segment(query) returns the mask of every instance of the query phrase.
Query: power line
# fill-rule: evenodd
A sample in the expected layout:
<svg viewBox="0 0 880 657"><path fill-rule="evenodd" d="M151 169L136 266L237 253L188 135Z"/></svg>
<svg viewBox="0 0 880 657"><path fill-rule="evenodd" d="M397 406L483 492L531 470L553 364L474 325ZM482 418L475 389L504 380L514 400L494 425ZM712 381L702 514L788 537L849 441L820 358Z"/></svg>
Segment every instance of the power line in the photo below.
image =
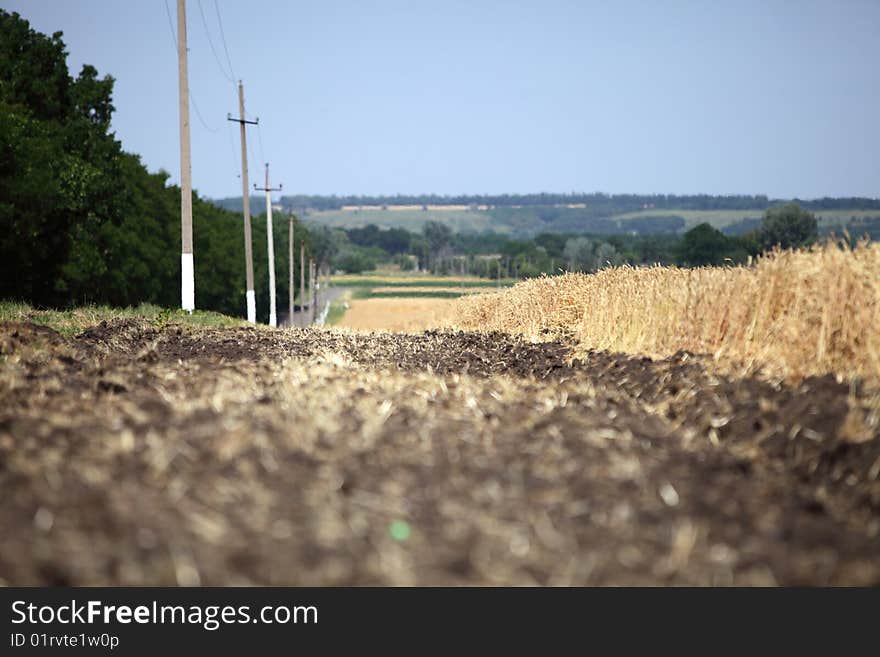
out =
<svg viewBox="0 0 880 657"><path fill-rule="evenodd" d="M219 132L219 128L212 128L208 126L200 111L194 95L190 86L188 90L189 94L189 99L197 117L202 126L209 132L214 133ZM172 43L175 53L177 52L177 35L171 15L167 0L164 0L164 4L166 11L170 33L172 39Z"/></svg>
<svg viewBox="0 0 880 657"><path fill-rule="evenodd" d="M197 117L202 126L209 132L217 134L220 130L220 128L212 128L208 126L201 113L196 102L195 98L190 88L190 100L195 111Z"/></svg>
<svg viewBox="0 0 880 657"><path fill-rule="evenodd" d="M259 122L257 125L258 138L260 150L261 157L263 162L267 162L265 155L261 133L261 128Z"/></svg>
<svg viewBox="0 0 880 657"><path fill-rule="evenodd" d="M164 0L164 3L168 20L168 23L172 40L172 44L176 53L177 50L177 37L176 32L171 15L167 0Z"/></svg>
<svg viewBox="0 0 880 657"><path fill-rule="evenodd" d="M250 158L254 161L266 163L266 160L264 154L262 158L257 158L254 149L253 140L248 143L248 151L250 155ZM260 130L259 119L257 118L254 123L257 126L258 138L261 134ZM261 146L260 152L263 153ZM259 141L261 142L261 138Z"/></svg>
<svg viewBox="0 0 880 657"><path fill-rule="evenodd" d="M253 141L247 141L247 150L245 154L245 158L247 166L248 176L249 174L249 160L259 161L255 154L254 150ZM259 118L257 117L253 120L245 118L247 115L244 110L244 105L242 100L241 116L240 121L244 121L246 123L256 125L259 130ZM241 87L241 82L238 83Z"/></svg>
<svg viewBox="0 0 880 657"><path fill-rule="evenodd" d="M250 155L250 159L258 162L260 161L256 156L253 149L253 145L251 141L247 144L248 148L248 154ZM249 171L249 161L248 163L248 173Z"/></svg>
<svg viewBox="0 0 880 657"><path fill-rule="evenodd" d="M227 122L228 131L227 131L228 139L231 151L232 161L232 170L236 171L240 164L236 160L236 156L234 142L233 128L231 123ZM240 178L240 173L234 174L236 178Z"/></svg>
<svg viewBox="0 0 880 657"><path fill-rule="evenodd" d="M240 97L240 104L241 102L240 113L241 111L239 122L255 125L259 128L259 117L255 117L253 120L247 119L247 115L245 111L243 98ZM254 152L253 147L253 142L247 142L247 149L244 155L244 161L247 166L247 171L249 176L249 159L255 161L259 161ZM239 80L239 87L240 89L243 83Z"/></svg>
<svg viewBox="0 0 880 657"><path fill-rule="evenodd" d="M229 69L233 77L233 84L236 77L231 62L225 37L222 20L219 10L218 1L214 0L215 11L220 29L221 38Z"/></svg>
<svg viewBox="0 0 880 657"><path fill-rule="evenodd" d="M201 18L207 37L209 45L218 67L225 78L234 85L235 81L226 71L221 62L213 43L204 13L201 0L198 0L198 5Z"/></svg>
<svg viewBox="0 0 880 657"><path fill-rule="evenodd" d="M221 38L228 66L233 78L229 77L222 66L210 36L201 1L198 0L200 13L210 46L216 61L226 79L234 83L235 76L225 37L222 21L217 0L213 0L220 30ZM198 106L195 96L190 87L189 92L189 99L198 120L204 129L215 134L219 132L220 128L211 128L205 120ZM163 0L168 21L169 31L175 53L177 53L177 34L168 4L168 0ZM258 130L258 140L262 162L266 161L260 125L256 123ZM250 142L247 149L252 159L257 160L253 151L253 146Z"/></svg>

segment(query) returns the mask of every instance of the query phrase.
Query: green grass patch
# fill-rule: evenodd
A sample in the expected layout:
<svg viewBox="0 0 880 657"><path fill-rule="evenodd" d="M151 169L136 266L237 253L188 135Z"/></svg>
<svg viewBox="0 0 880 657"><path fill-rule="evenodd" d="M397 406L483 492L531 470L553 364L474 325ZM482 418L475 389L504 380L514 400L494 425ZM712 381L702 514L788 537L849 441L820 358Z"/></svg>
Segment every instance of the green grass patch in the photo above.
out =
<svg viewBox="0 0 880 657"><path fill-rule="evenodd" d="M341 295L331 302L325 321L325 326L334 326L340 322L349 308L349 301L352 295L348 292Z"/></svg>
<svg viewBox="0 0 880 657"><path fill-rule="evenodd" d="M0 321L28 322L49 327L66 336L72 336L103 321L127 318L146 320L160 327L173 323L186 325L219 327L228 326L249 326L244 319L234 318L216 312L196 310L192 314L179 309L169 309L150 304L142 304L136 307L116 308L105 306L85 306L68 310L36 309L26 303L0 301Z"/></svg>

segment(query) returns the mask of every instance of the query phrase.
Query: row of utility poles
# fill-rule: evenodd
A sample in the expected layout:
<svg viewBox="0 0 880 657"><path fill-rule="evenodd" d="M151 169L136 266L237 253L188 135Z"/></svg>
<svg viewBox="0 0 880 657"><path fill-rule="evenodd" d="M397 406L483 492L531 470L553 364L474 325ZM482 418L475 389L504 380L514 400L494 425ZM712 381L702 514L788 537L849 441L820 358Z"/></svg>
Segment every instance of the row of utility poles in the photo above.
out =
<svg viewBox="0 0 880 657"><path fill-rule="evenodd" d="M178 40L180 137L181 165L181 219L182 241L181 268L181 308L190 312L195 309L195 294L192 225L192 188L186 15L186 0L177 0ZM254 285L252 241L248 172L246 132L246 125L257 125L259 120L250 121L245 118L243 83L239 81L238 89L239 109L238 119L228 115L227 119L240 124L242 197L243 206L246 270L246 298L247 320L256 324L256 303ZM273 327L277 326L273 225L271 191L281 191L282 186L271 188L269 178L269 164L266 163L265 186L261 188L254 184L254 189L266 192L267 243L269 266L270 309L269 324ZM294 237L293 214L289 218L289 323L293 327L294 317ZM314 258L309 259L310 304L311 322L315 322L317 297L316 266ZM300 295L301 317L305 318L305 244L301 241L300 258Z"/></svg>

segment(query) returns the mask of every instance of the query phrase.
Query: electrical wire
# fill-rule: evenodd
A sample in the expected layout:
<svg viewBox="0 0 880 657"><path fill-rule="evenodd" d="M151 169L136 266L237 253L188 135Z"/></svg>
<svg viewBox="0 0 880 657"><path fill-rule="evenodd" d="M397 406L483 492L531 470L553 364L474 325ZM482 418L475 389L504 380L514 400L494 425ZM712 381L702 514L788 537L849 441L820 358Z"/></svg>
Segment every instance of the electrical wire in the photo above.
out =
<svg viewBox="0 0 880 657"><path fill-rule="evenodd" d="M173 46L176 52L178 47L177 42L177 37L176 32L171 15L167 0L164 0L164 2L166 13L168 19L168 23L172 40Z"/></svg>
<svg viewBox="0 0 880 657"><path fill-rule="evenodd" d="M218 67L225 78L234 85L235 82L234 77L230 77L225 68L221 62L213 43L203 9L201 0L198 0L198 8L208 41L210 48Z"/></svg>
<svg viewBox="0 0 880 657"><path fill-rule="evenodd" d="M257 128L258 140L259 144L260 152L263 162L267 162L265 155L265 152L263 146L262 134L261 127L258 122L256 126Z"/></svg>
<svg viewBox="0 0 880 657"><path fill-rule="evenodd" d="M239 170L240 162L238 162L238 158L235 150L234 137L234 127L231 122L227 122L228 129L227 130L228 140L230 147L230 151L232 158L232 162L233 164L232 169L234 172ZM240 179L241 173L234 173L236 179Z"/></svg>
<svg viewBox="0 0 880 657"><path fill-rule="evenodd" d="M219 132L220 128L213 128L209 127L200 111L194 94L190 86L188 93L190 103L194 110L198 120L207 131L215 134ZM177 35L171 15L167 0L164 0L164 4L173 46L176 53L177 51Z"/></svg>
<svg viewBox="0 0 880 657"><path fill-rule="evenodd" d="M208 126L202 115L196 102L195 98L190 89L190 100L193 108L198 119L201 124L208 132L216 134L220 131L220 128L212 128Z"/></svg>
<svg viewBox="0 0 880 657"><path fill-rule="evenodd" d="M248 143L248 152L252 161L256 161L259 162L260 160L256 157L254 152L253 149L253 145L252 141ZM248 165L249 179L250 180L252 180L251 176L250 178L249 166Z"/></svg>
<svg viewBox="0 0 880 657"><path fill-rule="evenodd" d="M232 83L233 91L237 99L237 90L235 86L235 75L227 45L221 16L217 0L214 0L215 11L220 29L221 40L229 70L233 77L227 75L211 39L201 0L198 3L201 17L215 61L226 79ZM220 132L220 128L211 128L204 119L191 88L189 90L190 102L198 120L204 129L215 134ZM176 54L178 49L176 29L167 0L163 0L168 21L170 35L172 39L172 45ZM233 171L241 167L236 160L233 135L231 131L228 132L233 160ZM253 148L253 141L248 146L245 156L247 170L250 178L248 154L251 160L257 161ZM259 148L265 162L265 152L259 123L257 123ZM242 173L238 173L235 178L240 179Z"/></svg>
<svg viewBox="0 0 880 657"><path fill-rule="evenodd" d="M233 78L233 82L236 77L232 66L226 41L221 17L217 0L214 0L215 11L220 29L220 35L230 72L232 73Z"/></svg>

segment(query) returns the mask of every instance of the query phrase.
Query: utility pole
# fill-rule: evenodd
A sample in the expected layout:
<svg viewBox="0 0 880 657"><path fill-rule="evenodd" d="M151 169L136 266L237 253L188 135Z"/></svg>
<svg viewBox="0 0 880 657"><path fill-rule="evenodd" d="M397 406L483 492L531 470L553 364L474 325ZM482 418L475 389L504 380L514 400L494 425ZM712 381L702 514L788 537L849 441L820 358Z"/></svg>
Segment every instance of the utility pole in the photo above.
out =
<svg viewBox="0 0 880 657"><path fill-rule="evenodd" d="M310 258L310 284L311 296L310 309L312 318L311 319L311 324L315 323L317 314L316 281L316 266L314 258Z"/></svg>
<svg viewBox="0 0 880 657"><path fill-rule="evenodd" d="M305 288L305 270L306 266L305 255L305 245L304 240L301 240L300 261L300 310L301 326L306 327L305 312L306 293Z"/></svg>
<svg viewBox="0 0 880 657"><path fill-rule="evenodd" d="M247 319L250 323L256 323L256 317L254 283L252 247L251 221L249 195L246 135L246 124L258 125L258 119L254 121L245 120L243 85L239 80L239 117L237 120L228 113L227 120L240 123L242 174L241 172L244 224L246 268L246 297Z"/></svg>
<svg viewBox="0 0 880 657"><path fill-rule="evenodd" d="M290 211L289 218L289 239L288 243L289 269L289 326L292 327L294 320L294 297L295 293L294 276L294 216L292 211Z"/></svg>
<svg viewBox="0 0 880 657"><path fill-rule="evenodd" d="M274 257L274 245L272 215L271 191L279 191L283 188L280 184L278 188L271 188L269 182L269 164L266 162L265 187L259 189L255 183L254 188L260 191L265 191L266 195L267 229L267 242L269 266L270 313L269 314L269 325L277 328L276 295Z"/></svg>
<svg viewBox="0 0 880 657"><path fill-rule="evenodd" d="M182 310L194 311L194 273L192 227L192 192L189 102L186 15L185 0L177 0L179 87L179 107L181 174L181 303Z"/></svg>

